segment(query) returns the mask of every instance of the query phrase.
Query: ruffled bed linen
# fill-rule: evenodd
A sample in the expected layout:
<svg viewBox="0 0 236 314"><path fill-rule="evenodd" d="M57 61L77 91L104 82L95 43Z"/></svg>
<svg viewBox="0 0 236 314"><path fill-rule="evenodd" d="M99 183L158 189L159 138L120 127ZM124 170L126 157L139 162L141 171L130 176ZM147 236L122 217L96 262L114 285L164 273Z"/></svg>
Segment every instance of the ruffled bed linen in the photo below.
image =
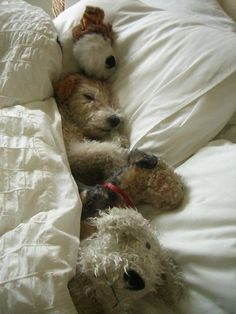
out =
<svg viewBox="0 0 236 314"><path fill-rule="evenodd" d="M61 50L57 43L57 34L49 17L40 9L29 5L21 1L2 1L0 5L0 183L0 313L76 313L68 293L67 282L73 275L78 245L81 206L77 190L70 172L65 152L61 129L61 121L53 95L52 80L57 78L61 70Z"/></svg>
<svg viewBox="0 0 236 314"><path fill-rule="evenodd" d="M201 313L228 314L236 313L235 303L236 287L236 200L235 192L236 182L236 145L226 140L217 140L211 142L182 164L176 170L183 179L185 186L185 199L181 207L175 212L159 215L147 207L141 209L144 216L149 218L160 233L160 239L164 246L172 251L178 263L182 266L186 287L186 294L178 308L173 314L197 314ZM156 298L151 298L146 302L138 304L136 313L154 314L159 313Z"/></svg>
<svg viewBox="0 0 236 314"><path fill-rule="evenodd" d="M120 64L115 82L115 90L129 119L129 131L132 146L146 149L164 157L173 164L182 163L176 170L184 180L186 197L180 209L175 212L161 214L148 207L139 208L146 217L150 218L159 231L161 243L170 249L181 266L186 284L186 296L174 314L231 314L235 313L236 277L236 192L236 145L226 140L215 141L208 143L229 120L235 110L235 40L234 23L213 0L179 1L161 1L116 0L111 7L109 0L83 1L67 10L54 21L59 35L78 21L87 3L102 6L118 33L117 44L120 60ZM57 34L48 16L40 10L18 1L5 1L0 3L0 58L1 62L0 87L0 199L0 233L0 313L76 313L68 293L67 284L74 271L77 252L81 206L77 190L69 170L62 138L60 117L54 100L51 81L59 75L61 68L61 52L56 40ZM163 84L167 76L162 77L158 71L160 66L157 62L158 38L170 49L174 49L165 38L164 30L169 32L170 39L175 26L180 33L190 30L189 37L203 34L198 28L207 32L218 35L213 38L214 45L197 59L197 73L192 67L195 63L189 59L191 71L190 77L192 90L199 84L201 93L193 100L180 83L181 98L192 99L184 108L176 102L163 116L173 113L161 121L155 119L159 115L158 89L153 88L153 83ZM136 314L171 314L160 308L154 297L137 304ZM171 79L174 70L183 70L180 62L175 58L177 67L172 68L168 74ZM182 128L184 139L179 141L175 134ZM161 38L154 34L161 27ZM169 100L174 96L167 93L165 99ZM161 17L164 13L160 25L156 24ZM173 108L178 109L179 115L173 112ZM152 118L147 114L151 107ZM211 45L204 39L201 43ZM177 21L164 19L172 17ZM188 24L183 23L188 16ZM221 52L220 48L229 46ZM227 66L222 64L227 59ZM194 16L194 26L191 21Z"/></svg>

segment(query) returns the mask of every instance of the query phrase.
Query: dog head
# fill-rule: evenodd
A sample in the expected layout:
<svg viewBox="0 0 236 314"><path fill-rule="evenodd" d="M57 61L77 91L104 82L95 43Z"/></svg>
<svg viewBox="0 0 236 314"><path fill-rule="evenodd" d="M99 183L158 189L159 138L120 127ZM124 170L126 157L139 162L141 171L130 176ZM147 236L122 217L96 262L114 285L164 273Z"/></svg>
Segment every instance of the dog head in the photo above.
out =
<svg viewBox="0 0 236 314"><path fill-rule="evenodd" d="M79 67L86 75L96 77L100 79L106 79L111 76L114 72L116 68L117 60L114 50L112 46L113 38L113 33L111 24L107 23L106 25L104 22L104 11L98 7L87 6L83 16L82 17L79 25L75 26L72 30L72 38L74 43L73 50L73 54L76 61Z"/></svg>
<svg viewBox="0 0 236 314"><path fill-rule="evenodd" d="M59 106L66 114L69 119L80 128L82 134L89 139L99 140L104 139L110 135L111 131L119 128L123 119L116 109L116 103L111 93L110 85L106 82L94 79L77 74L70 74L55 84L55 95Z"/></svg>
<svg viewBox="0 0 236 314"><path fill-rule="evenodd" d="M151 204L155 209L164 210L171 210L177 208L182 202L184 195L183 185L179 176L175 173L173 169L157 156L135 149L129 153L128 163L115 172L111 177L106 180L105 184L101 185L97 185L93 187L87 186L83 190L83 196L82 201L85 211L88 203L93 210L93 214L98 210L103 210L115 206L129 206L133 207L142 204ZM96 200L96 196L99 196L99 205Z"/></svg>
<svg viewBox="0 0 236 314"><path fill-rule="evenodd" d="M81 219L84 220L97 215L100 209L101 210L108 209L109 207L113 207L119 205L119 198L116 193L108 189L107 189L101 185L92 186L88 186L76 181L77 184L79 189L80 196L82 203L83 206Z"/></svg>
<svg viewBox="0 0 236 314"><path fill-rule="evenodd" d="M183 185L180 178L170 166L161 159L152 154L146 153L136 149L129 154L129 160L128 165L123 167L119 170L108 180L117 185L128 194L133 201L135 205L143 203L152 205L154 208L162 210L169 210L174 209L179 206L182 201L184 196Z"/></svg>
<svg viewBox="0 0 236 314"><path fill-rule="evenodd" d="M78 297L78 291L88 291L94 295L97 300L104 308L104 313L119 313L133 304L139 299L151 292L155 292L162 301L174 304L178 302L182 292L182 283L180 273L178 268L168 254L161 246L157 238L156 232L140 213L130 208L114 208L109 211L101 213L99 217L93 218L92 223L97 227L97 232L90 237L81 242L77 263L77 270L75 278L70 282L69 287L73 300L76 305L76 294ZM86 282L81 282L81 277L86 277Z"/></svg>

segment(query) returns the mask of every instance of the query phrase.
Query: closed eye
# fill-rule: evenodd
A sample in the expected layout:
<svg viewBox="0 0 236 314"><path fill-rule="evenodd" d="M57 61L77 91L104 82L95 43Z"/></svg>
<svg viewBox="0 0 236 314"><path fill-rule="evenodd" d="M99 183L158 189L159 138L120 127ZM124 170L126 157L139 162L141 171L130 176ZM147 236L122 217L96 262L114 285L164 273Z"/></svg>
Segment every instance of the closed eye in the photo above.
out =
<svg viewBox="0 0 236 314"><path fill-rule="evenodd" d="M90 94L83 94L84 98L88 101L90 101L90 102L95 100L94 96Z"/></svg>

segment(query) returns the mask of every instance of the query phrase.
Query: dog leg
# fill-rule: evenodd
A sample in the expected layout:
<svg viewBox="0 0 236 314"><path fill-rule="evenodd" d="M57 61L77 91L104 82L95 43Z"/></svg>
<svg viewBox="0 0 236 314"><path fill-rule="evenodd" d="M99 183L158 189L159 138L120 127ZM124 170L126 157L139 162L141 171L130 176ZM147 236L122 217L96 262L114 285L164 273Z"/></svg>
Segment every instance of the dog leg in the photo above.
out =
<svg viewBox="0 0 236 314"><path fill-rule="evenodd" d="M108 142L86 141L82 142L76 141L78 142L72 142L69 146L68 153L68 157L72 172L73 176L85 184L90 185L94 185L102 182L113 174L119 168L127 163L129 150L119 146L114 143Z"/></svg>

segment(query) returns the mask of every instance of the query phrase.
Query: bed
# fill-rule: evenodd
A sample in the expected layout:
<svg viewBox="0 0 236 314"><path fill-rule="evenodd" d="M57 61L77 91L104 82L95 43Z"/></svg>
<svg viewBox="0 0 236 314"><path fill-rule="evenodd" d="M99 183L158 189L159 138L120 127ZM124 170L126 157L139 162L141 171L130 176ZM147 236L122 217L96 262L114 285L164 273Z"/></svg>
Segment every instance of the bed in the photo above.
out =
<svg viewBox="0 0 236 314"><path fill-rule="evenodd" d="M127 117L127 131L132 148L139 148L159 155L172 165L181 176L185 185L185 200L176 212L160 213L149 207L138 208L156 227L160 234L161 243L170 250L181 267L186 285L186 294L175 313L198 314L236 314L236 162L236 41L235 6L233 1L199 0L117 0L111 4L110 0L83 0L70 6L74 1L68 1L63 12L53 19L39 7L32 6L24 1L9 0L0 2L0 214L0 313L76 313L66 285L74 274L79 239L81 204L76 185L70 172L61 131L61 120L53 94L52 82L58 78L62 70L62 54L57 39L73 25L77 24L87 4L97 5L103 8L117 35L115 46L119 60L118 70L113 79L114 93L118 96L121 108ZM156 305L156 300L151 298L138 303L135 313L163 313Z"/></svg>

